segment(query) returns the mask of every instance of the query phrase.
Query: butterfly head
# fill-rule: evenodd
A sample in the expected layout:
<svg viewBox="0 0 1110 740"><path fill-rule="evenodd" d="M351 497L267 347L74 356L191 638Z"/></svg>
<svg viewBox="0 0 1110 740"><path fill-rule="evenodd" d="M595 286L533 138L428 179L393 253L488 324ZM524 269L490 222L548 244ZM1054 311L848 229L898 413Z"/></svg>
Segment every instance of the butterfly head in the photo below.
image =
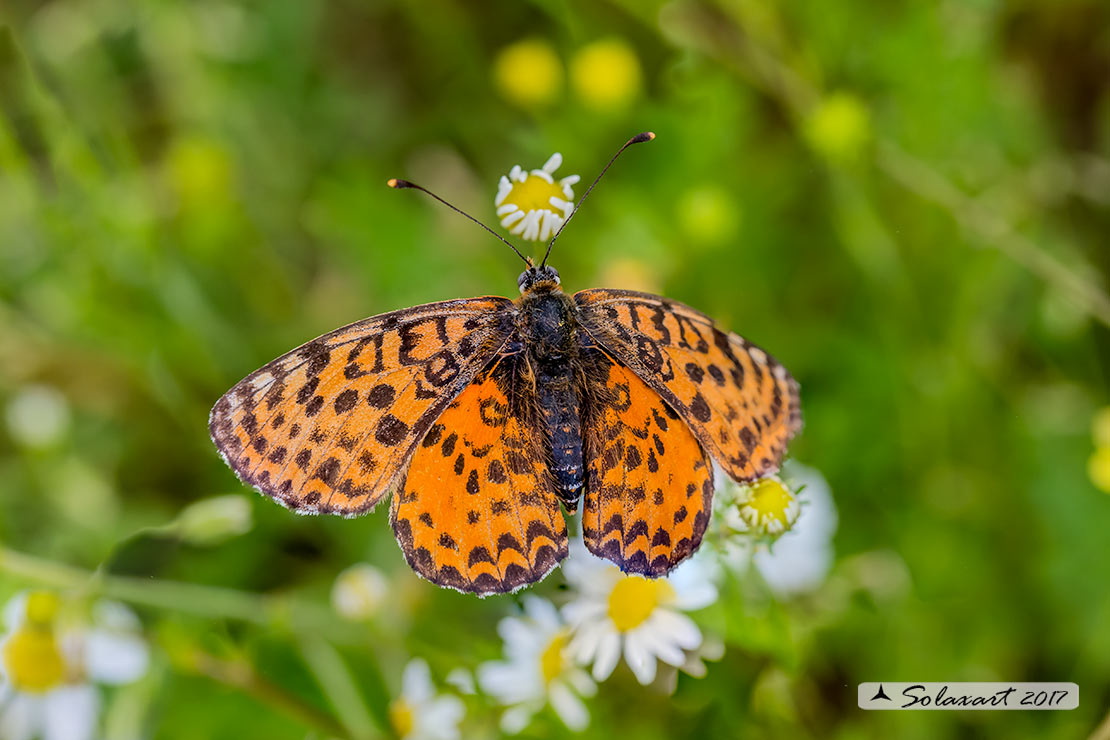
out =
<svg viewBox="0 0 1110 740"><path fill-rule="evenodd" d="M552 289L560 285L561 281L558 271L552 266L540 265L542 266L531 266L518 277L518 286L522 294L538 288Z"/></svg>

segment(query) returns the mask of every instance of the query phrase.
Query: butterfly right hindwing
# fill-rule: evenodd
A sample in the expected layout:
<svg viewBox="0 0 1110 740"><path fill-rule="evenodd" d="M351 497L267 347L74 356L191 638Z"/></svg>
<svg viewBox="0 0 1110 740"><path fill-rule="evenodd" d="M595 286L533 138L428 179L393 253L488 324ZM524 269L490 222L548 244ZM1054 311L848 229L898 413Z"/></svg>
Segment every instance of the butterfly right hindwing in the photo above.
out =
<svg viewBox="0 0 1110 740"><path fill-rule="evenodd" d="M655 577L665 574L694 552L701 543L711 515L713 476L711 461L685 422L629 368L613 363L600 352L589 376L592 386L585 435L588 474L582 522L583 537L588 550L615 563L623 571Z"/></svg>

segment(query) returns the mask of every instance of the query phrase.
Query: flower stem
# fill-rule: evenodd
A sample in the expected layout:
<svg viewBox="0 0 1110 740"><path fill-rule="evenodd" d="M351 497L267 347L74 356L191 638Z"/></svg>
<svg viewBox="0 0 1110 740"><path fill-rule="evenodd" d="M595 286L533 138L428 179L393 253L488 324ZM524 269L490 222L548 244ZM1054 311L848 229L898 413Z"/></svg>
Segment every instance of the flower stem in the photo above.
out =
<svg viewBox="0 0 1110 740"><path fill-rule="evenodd" d="M197 649L190 657L189 670L217 682L240 690L264 704L281 710L302 722L321 731L325 736L339 738L354 737L333 717L262 677L247 662L223 660Z"/></svg>
<svg viewBox="0 0 1110 740"><path fill-rule="evenodd" d="M0 571L16 578L59 589L73 589L146 606L205 617L229 619L265 625L286 624L298 630L327 631L323 633L332 634L340 624L330 611L312 604L300 602L285 597L262 595L226 588L151 578L113 575L90 571L0 547Z"/></svg>
<svg viewBox="0 0 1110 740"><path fill-rule="evenodd" d="M333 646L319 637L310 634L300 639L300 650L305 663L313 674L351 738L362 740L380 735L350 672Z"/></svg>

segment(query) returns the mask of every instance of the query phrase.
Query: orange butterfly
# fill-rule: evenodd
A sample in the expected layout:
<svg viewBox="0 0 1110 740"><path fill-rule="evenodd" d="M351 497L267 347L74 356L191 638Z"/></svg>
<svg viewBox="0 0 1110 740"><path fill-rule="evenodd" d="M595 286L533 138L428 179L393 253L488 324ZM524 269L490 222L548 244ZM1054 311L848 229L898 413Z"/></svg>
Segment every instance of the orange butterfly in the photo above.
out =
<svg viewBox="0 0 1110 740"><path fill-rule="evenodd" d="M560 505L573 515L583 499L582 531L587 548L628 572L654 577L666 574L699 547L711 514L714 459L738 482L755 479L777 471L788 442L801 426L798 385L784 367L757 346L716 327L710 318L675 301L639 292L597 289L566 295L546 257L537 267L530 261L518 281L520 298L486 297L439 302L372 317L321 336L248 375L217 402L210 415L210 435L228 464L242 480L296 512L352 516L368 512L393 488L390 522L407 561L417 573L436 584L483 595L511 591L542 579L567 555L568 534ZM655 138L644 133L625 143L602 172L630 145ZM425 189L394 179L391 186Z"/></svg>

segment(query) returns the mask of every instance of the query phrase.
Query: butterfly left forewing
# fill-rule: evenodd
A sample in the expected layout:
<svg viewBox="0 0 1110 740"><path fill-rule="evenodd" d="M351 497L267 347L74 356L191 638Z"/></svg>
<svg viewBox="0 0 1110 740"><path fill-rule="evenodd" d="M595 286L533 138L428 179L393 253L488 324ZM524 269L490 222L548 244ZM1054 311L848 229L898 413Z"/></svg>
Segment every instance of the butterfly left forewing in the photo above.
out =
<svg viewBox="0 0 1110 740"><path fill-rule="evenodd" d="M574 295L584 329L605 351L631 369L680 414L702 444L735 480L751 480L775 472L781 463L788 442L802 426L798 386L787 370L767 353L737 335L719 330L710 318L682 304L653 295L630 291L598 289L582 291Z"/></svg>
<svg viewBox="0 0 1110 740"><path fill-rule="evenodd" d="M487 297L430 304L369 318L317 338L247 376L218 401L210 414L210 435L227 462L242 480L291 509L304 513L326 512L353 515L370 509L382 498L417 444L445 408L497 352L511 331L512 302L505 298Z"/></svg>

